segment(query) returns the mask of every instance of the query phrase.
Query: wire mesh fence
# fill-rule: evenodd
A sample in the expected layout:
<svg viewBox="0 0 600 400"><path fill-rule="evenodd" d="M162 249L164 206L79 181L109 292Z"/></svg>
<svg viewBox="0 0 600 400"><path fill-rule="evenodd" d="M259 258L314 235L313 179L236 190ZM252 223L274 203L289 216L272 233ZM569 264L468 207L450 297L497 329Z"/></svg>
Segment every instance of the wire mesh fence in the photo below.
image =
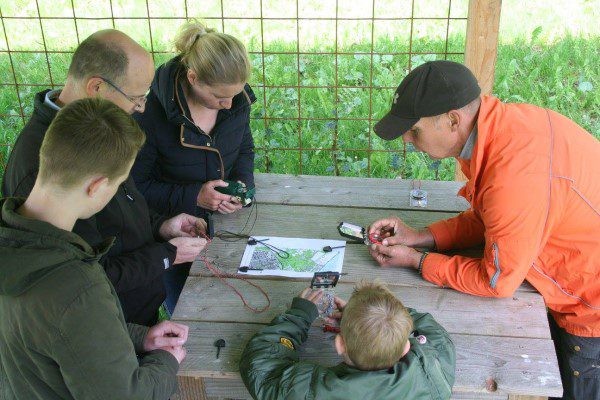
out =
<svg viewBox="0 0 600 400"><path fill-rule="evenodd" d="M198 18L208 26L237 37L248 47L253 67L251 85L258 99L252 109L251 124L256 146L256 167L259 171L281 173L438 179L454 179L453 161L433 161L400 140L385 143L373 133L373 125L388 111L394 89L409 71L424 62L437 59L464 61L468 0L231 0L227 1L149 0L17 0L0 2L0 144L0 165L7 160L11 145L32 112L34 94L46 88L60 87L64 83L73 49L88 35L100 29L115 28L124 31L150 51L157 66L173 57L172 41L179 27L187 18Z"/></svg>

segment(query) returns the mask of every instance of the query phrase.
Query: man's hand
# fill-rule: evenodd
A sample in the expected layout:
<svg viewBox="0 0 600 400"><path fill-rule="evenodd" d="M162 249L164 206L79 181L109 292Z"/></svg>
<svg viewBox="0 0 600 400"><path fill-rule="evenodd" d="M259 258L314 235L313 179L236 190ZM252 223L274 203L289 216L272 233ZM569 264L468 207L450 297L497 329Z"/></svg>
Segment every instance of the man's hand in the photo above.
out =
<svg viewBox="0 0 600 400"><path fill-rule="evenodd" d="M207 228L206 222L201 218L200 218L183 213L163 222L159 230L159 234L163 239L168 240L178 237L196 237L200 235L200 233L205 233Z"/></svg>
<svg viewBox="0 0 600 400"><path fill-rule="evenodd" d="M185 325L180 324L169 321L164 321L150 328L144 340L144 351L148 352L157 349L171 348L172 349L180 348L187 342L189 328Z"/></svg>
<svg viewBox="0 0 600 400"><path fill-rule="evenodd" d="M388 246L397 245L402 245L412 247L419 247L432 248L436 245L432 233L427 229L418 230L406 225L399 217L391 217L376 221L367 229L370 235L374 233L380 236L383 240L383 244Z"/></svg>
<svg viewBox="0 0 600 400"><path fill-rule="evenodd" d="M422 253L410 247L401 244L392 246L378 245L372 245L370 249L370 254L378 263L381 267L411 267L417 269Z"/></svg>
<svg viewBox="0 0 600 400"><path fill-rule="evenodd" d="M177 247L176 258L173 264L179 264L189 262L193 262L198 255L205 247L207 243L206 239L201 238L191 237L178 237L170 240L169 239L169 243Z"/></svg>
<svg viewBox="0 0 600 400"><path fill-rule="evenodd" d="M205 209L213 211L218 211L223 214L233 212L243 206L232 196L221 193L215 190L215 187L227 187L229 184L221 180L214 180L204 183L197 197L197 205ZM224 204L225 206L219 207Z"/></svg>
<svg viewBox="0 0 600 400"><path fill-rule="evenodd" d="M320 300L323 295L323 291L321 289L315 290L314 290L310 288L306 288L297 296L304 299L310 301L316 305L318 305L318 304Z"/></svg>

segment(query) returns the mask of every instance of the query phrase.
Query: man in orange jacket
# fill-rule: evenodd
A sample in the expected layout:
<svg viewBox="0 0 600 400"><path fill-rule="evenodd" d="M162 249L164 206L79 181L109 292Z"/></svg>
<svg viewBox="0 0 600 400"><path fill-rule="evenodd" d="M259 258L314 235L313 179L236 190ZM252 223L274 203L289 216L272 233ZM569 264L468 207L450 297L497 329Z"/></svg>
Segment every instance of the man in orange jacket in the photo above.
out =
<svg viewBox="0 0 600 400"><path fill-rule="evenodd" d="M474 75L463 65L447 61L433 61L416 68L402 81L395 94L391 111L374 126L377 135L388 141L400 137L435 159L455 157L469 181L459 193L471 203L471 208L455 217L435 223L423 229L413 229L397 218L388 218L374 222L368 232L387 236L382 245L372 247L371 254L381 266L414 267L428 281L474 295L492 297L510 297L525 279L542 294L550 311L550 324L559 360L565 399L600 399L600 168L596 165L600 158L600 142L574 122L555 112L527 104L506 104L491 96L483 96ZM484 244L483 258L442 255L441 251ZM418 251L414 248L430 248L437 252Z"/></svg>

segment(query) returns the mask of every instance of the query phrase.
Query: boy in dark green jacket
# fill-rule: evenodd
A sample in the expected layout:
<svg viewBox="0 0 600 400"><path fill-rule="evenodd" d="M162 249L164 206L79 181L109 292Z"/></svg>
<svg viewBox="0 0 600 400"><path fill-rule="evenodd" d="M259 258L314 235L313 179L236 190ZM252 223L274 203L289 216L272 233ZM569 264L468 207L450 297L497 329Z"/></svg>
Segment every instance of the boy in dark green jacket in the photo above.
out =
<svg viewBox="0 0 600 400"><path fill-rule="evenodd" d="M291 309L273 320L269 327L263 329L251 339L242 355L240 366L240 374L253 399L325 399L329 400L338 399L384 400L389 399L449 399L454 381L455 359L454 346L448 334L431 316L408 309L383 285L378 283L360 283L347 303L338 298L334 298L340 312L332 317L340 318L340 334L335 337L335 349L345 362L333 367L327 367L300 360L296 349L306 340L309 328L318 315L316 304L322 294L307 289L293 300Z"/></svg>
<svg viewBox="0 0 600 400"><path fill-rule="evenodd" d="M60 111L48 129L40 151L40 169L34 188L27 199L7 198L0 201L0 399L98 399L167 399L176 391L176 372L184 356L188 330L185 326L166 321L151 328L126 323L115 291L98 261L114 241L108 238L99 249L93 249L82 239L71 231L77 219L90 217L103 208L126 178L136 155L144 141L144 135L129 115L108 101L92 98L72 102Z"/></svg>

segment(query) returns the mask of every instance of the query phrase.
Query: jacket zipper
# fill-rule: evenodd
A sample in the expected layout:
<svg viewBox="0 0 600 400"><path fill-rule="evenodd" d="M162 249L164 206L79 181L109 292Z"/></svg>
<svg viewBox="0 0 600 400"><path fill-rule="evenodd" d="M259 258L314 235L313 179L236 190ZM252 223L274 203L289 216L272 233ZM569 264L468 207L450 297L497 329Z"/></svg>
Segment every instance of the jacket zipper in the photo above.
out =
<svg viewBox="0 0 600 400"><path fill-rule="evenodd" d="M492 289L496 289L497 281L501 272L501 269L499 261L499 253L498 246L496 243L491 244L493 248L494 264L496 271L492 277L490 283L490 287L491 285Z"/></svg>
<svg viewBox="0 0 600 400"><path fill-rule="evenodd" d="M122 185L125 195L125 197L131 202L135 202L135 201L134 197L130 194L125 185L125 184Z"/></svg>

